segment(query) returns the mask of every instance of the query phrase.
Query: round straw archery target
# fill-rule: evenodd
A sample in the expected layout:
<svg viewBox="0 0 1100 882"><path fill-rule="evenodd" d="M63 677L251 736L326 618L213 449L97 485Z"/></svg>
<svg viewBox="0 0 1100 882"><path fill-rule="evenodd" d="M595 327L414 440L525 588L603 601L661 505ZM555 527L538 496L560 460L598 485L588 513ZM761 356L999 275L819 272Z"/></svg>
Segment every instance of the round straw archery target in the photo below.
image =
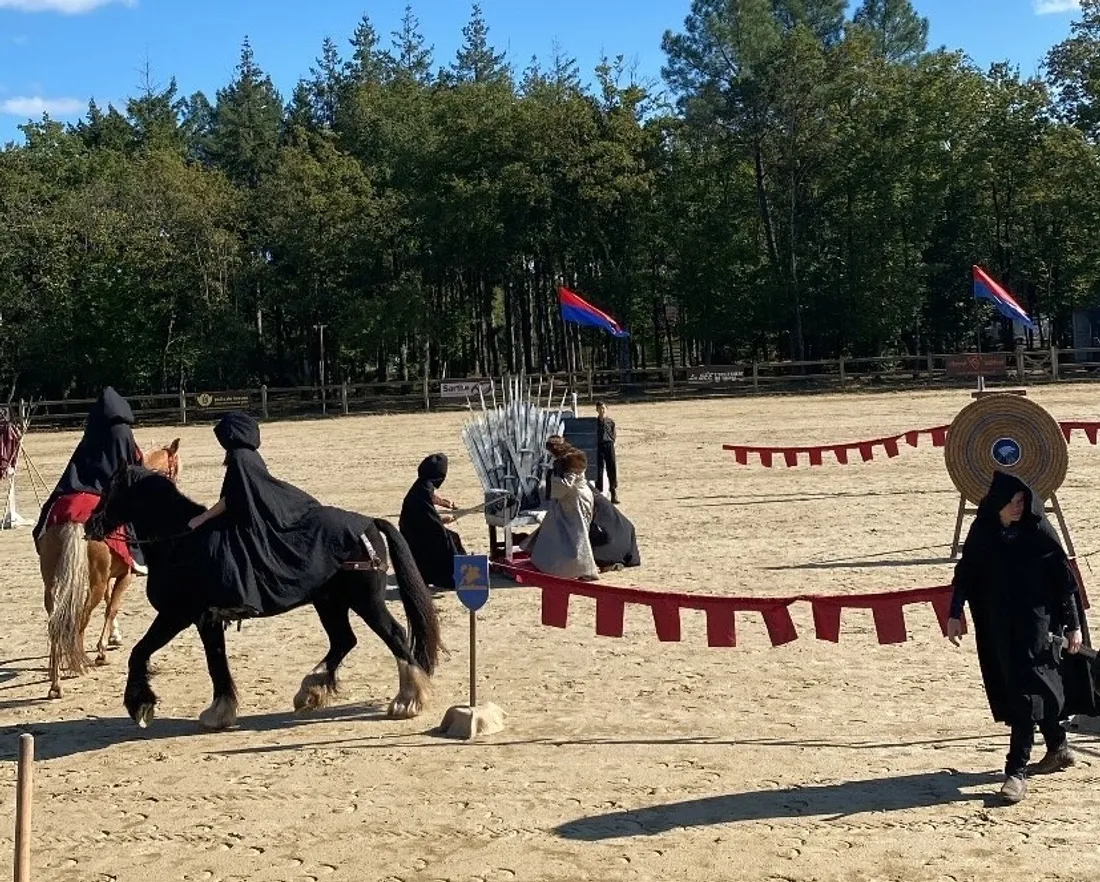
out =
<svg viewBox="0 0 1100 882"><path fill-rule="evenodd" d="M978 504L987 492L995 470L1013 474L1029 485L1045 501L1064 483L1068 468L1068 447L1060 426L1046 410L1031 400L1014 394L992 394L976 400L961 410L949 427L945 451L946 466L953 483L969 503Z"/></svg>

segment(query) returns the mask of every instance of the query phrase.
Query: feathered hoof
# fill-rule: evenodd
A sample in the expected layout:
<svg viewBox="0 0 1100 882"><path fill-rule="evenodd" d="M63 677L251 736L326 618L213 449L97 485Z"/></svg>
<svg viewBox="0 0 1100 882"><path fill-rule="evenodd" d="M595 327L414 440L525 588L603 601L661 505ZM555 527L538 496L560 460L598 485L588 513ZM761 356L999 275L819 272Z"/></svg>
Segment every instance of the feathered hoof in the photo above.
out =
<svg viewBox="0 0 1100 882"><path fill-rule="evenodd" d="M293 700L294 710L299 713L303 713L324 708L331 705L335 696L326 673L319 673L315 672L304 677L300 687Z"/></svg>
<svg viewBox="0 0 1100 882"><path fill-rule="evenodd" d="M153 721L155 714L155 704L151 703L143 703L136 708L132 716L138 727L144 729Z"/></svg>
<svg viewBox="0 0 1100 882"><path fill-rule="evenodd" d="M221 731L233 727L237 721L237 707L236 702L229 698L218 698L210 706L200 713L199 722L202 727L210 731Z"/></svg>
<svg viewBox="0 0 1100 882"><path fill-rule="evenodd" d="M391 719L411 719L417 717L421 712L423 708L420 698L407 698L400 695L390 703L387 714Z"/></svg>

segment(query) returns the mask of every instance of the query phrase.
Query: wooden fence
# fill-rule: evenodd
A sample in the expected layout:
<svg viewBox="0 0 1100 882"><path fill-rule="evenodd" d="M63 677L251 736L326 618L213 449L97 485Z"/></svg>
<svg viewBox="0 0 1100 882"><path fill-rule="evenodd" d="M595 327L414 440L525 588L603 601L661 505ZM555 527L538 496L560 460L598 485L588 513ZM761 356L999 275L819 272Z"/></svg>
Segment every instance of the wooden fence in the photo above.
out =
<svg viewBox="0 0 1100 882"><path fill-rule="evenodd" d="M648 400L760 394L791 394L882 389L958 388L975 385L979 362L988 386L1037 384L1100 378L1100 349L1051 350L1031 350L978 354L956 354L787 362L749 362L744 364L634 369L625 375L619 371L589 371L583 374L557 374L528 378L536 389L541 385L544 397L553 384L555 402L575 392L581 400ZM208 391L181 391L169 394L127 396L141 425L211 423L230 410L244 410L261 419L315 418L319 416L466 409L468 400L479 402L479 386L490 401L493 381L483 377L345 384L322 387L262 387L255 389ZM83 424L91 399L34 402L34 423L37 428L73 428Z"/></svg>

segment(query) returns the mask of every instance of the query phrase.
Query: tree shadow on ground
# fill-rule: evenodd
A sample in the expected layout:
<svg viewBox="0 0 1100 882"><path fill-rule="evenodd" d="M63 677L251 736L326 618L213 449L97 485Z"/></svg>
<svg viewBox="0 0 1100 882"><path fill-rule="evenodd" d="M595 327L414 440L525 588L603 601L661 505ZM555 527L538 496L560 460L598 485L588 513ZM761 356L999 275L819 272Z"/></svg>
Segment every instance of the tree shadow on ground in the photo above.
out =
<svg viewBox="0 0 1100 882"><path fill-rule="evenodd" d="M995 805L992 795L984 793L964 793L963 788L989 786L999 781L1001 776L991 773L962 773L952 770L941 770L935 772L825 785L754 791L702 798L582 818L561 825L553 831L562 838L577 841L594 842L625 837L652 836L680 828L704 827L741 822L791 819L818 816L835 819L848 815L871 812L893 812L960 802L982 801Z"/></svg>

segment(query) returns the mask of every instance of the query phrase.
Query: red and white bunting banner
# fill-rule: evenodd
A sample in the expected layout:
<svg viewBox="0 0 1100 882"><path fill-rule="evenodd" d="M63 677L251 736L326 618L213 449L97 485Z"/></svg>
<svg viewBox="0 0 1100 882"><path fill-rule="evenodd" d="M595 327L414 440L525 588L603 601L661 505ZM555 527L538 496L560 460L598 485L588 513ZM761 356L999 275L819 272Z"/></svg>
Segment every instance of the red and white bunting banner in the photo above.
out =
<svg viewBox="0 0 1100 882"><path fill-rule="evenodd" d="M798 466L803 460L811 466L823 466L825 454L832 454L837 463L844 465L856 461L867 462L875 458L876 451L881 451L888 459L898 456L903 442L910 447L918 447L920 436L929 436L934 447L945 446L949 426L938 426L931 428L912 430L896 435L861 441L811 446L773 446L724 444L723 450L733 452L737 463L741 465L749 465L751 455L764 467L771 468L781 462L788 468ZM1100 422L1066 421L1059 424L1068 443L1074 430L1082 431L1090 444L1097 445Z"/></svg>
<svg viewBox="0 0 1100 882"><path fill-rule="evenodd" d="M811 603L816 639L839 643L841 616L844 609L871 609L879 645L905 643L908 638L904 615L905 606L930 602L945 636L952 591L951 585L855 595L826 596L807 594L770 598L729 597L662 592L566 579L541 573L526 558L512 561L493 561L492 569L518 583L540 588L542 592L542 625L564 629L568 623L570 598L576 596L596 600L595 631L598 636L620 638L624 636L625 607L629 604L649 607L658 639L663 642L679 642L681 638L680 609L703 610L706 616L707 642L710 647L736 647L736 613L761 614L773 648L799 639L789 608L796 602ZM1081 589L1082 605L1088 610L1088 601L1076 561L1070 561Z"/></svg>

